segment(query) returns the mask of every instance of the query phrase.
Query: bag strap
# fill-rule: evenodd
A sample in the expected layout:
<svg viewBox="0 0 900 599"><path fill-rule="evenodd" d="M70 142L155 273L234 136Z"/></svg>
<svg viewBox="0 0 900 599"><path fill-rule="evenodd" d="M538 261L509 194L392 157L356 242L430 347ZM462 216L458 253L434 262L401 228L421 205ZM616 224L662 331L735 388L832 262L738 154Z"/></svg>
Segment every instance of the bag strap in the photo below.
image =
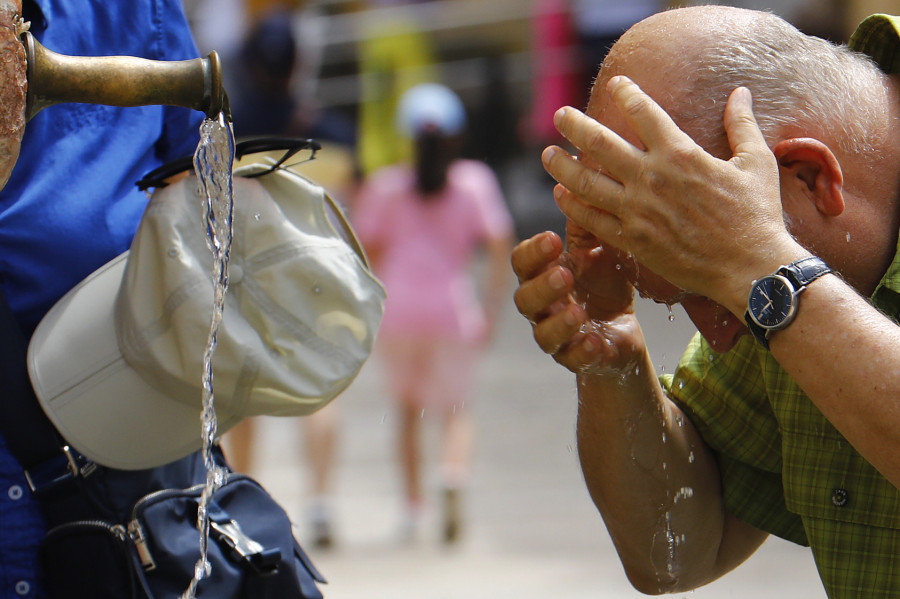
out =
<svg viewBox="0 0 900 599"><path fill-rule="evenodd" d="M13 314L0 284L0 391L0 428L9 449L23 467L28 484L36 496L53 493L77 476L89 474L94 464L66 445L42 410L35 395L27 370L27 340Z"/></svg>

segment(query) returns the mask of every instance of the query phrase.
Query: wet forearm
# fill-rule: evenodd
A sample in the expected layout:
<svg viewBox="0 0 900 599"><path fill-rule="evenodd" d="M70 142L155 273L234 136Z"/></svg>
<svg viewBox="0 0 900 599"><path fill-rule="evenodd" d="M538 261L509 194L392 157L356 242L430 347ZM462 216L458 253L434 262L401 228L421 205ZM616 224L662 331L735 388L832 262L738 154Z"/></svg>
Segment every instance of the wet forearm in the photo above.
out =
<svg viewBox="0 0 900 599"><path fill-rule="evenodd" d="M691 424L665 396L646 354L644 361L624 375L579 375L578 449L584 476L593 501L604 518L632 584L645 593L670 592L695 588L721 575L717 558L724 541L725 514L721 499L718 470L713 458Z"/></svg>

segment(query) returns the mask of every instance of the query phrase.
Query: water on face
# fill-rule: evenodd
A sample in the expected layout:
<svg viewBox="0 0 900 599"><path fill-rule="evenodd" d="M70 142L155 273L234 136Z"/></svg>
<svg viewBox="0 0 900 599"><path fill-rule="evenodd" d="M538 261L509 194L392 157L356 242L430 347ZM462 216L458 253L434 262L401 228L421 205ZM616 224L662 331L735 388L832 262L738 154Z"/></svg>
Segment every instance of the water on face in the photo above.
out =
<svg viewBox="0 0 900 599"><path fill-rule="evenodd" d="M197 525L200 532L200 558L196 564L193 579L181 599L194 599L198 583L210 574L211 566L208 560L209 519L208 508L212 496L225 482L228 472L216 464L212 451L217 433L217 422L214 403L213 374L212 361L216 346L217 331L223 315L228 282L228 264L232 238L233 195L232 190L232 170L234 158L234 139L230 124L220 113L218 120L206 119L200 127L201 139L194 157L194 165L201 191L206 199L205 220L208 244L213 253L214 305L203 363L202 390L202 449L206 474L206 484L200 499Z"/></svg>

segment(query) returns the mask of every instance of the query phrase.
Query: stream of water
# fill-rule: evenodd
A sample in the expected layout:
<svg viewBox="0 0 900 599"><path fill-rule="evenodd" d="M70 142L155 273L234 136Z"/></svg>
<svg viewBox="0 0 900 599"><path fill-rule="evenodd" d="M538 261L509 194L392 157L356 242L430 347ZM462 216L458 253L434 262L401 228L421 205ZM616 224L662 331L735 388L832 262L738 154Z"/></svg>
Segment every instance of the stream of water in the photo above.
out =
<svg viewBox="0 0 900 599"><path fill-rule="evenodd" d="M194 166L200 189L206 199L205 218L208 244L213 253L214 305L203 365L202 430L202 449L206 473L206 484L200 500L197 525L200 532L200 557L195 567L193 578L188 588L182 595L182 599L194 599L199 582L211 574L211 566L207 559L210 522L207 508L212 496L226 481L228 471L216 464L212 451L217 433L217 421L215 409L212 360L215 352L217 332L223 316L228 283L228 266L232 237L233 204L232 173L234 158L234 138L230 124L221 113L217 120L205 119L200 128L201 139L194 156Z"/></svg>

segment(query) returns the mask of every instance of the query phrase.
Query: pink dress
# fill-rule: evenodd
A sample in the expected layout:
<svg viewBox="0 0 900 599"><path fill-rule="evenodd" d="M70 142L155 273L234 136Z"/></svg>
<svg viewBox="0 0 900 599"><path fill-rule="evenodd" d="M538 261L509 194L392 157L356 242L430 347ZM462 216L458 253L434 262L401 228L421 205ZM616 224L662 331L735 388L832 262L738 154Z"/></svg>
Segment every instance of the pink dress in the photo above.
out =
<svg viewBox="0 0 900 599"><path fill-rule="evenodd" d="M359 194L353 215L353 225L363 245L378 252L377 274L388 292L379 337L397 392L404 391L416 379L419 385L440 386L452 378L457 395L468 374L467 357L485 332L486 320L470 270L474 251L487 240L511 236L512 221L494 172L482 162L458 159L449 169L447 186L439 197L423 202L415 188L415 174L408 164L380 169L369 178Z"/></svg>

